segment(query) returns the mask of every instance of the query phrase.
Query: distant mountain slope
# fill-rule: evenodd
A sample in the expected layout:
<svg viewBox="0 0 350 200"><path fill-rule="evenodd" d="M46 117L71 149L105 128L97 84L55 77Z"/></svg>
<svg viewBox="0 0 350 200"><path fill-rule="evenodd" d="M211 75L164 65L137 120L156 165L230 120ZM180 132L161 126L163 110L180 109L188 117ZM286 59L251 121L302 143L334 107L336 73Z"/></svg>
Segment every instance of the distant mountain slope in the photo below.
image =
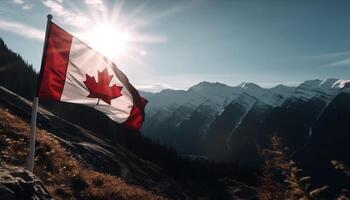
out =
<svg viewBox="0 0 350 200"><path fill-rule="evenodd" d="M344 179L339 172L328 176L328 172L332 169L332 165L329 162L329 160L341 160L349 165L350 163L350 126L349 124L350 108L349 104L350 100L350 93L341 93L334 98L324 110L322 113L314 123L311 129L310 136L306 144L295 156L298 162L303 163L305 170L309 171L311 176L315 177L317 182L330 183L335 183L349 185L349 180ZM323 174L323 176L318 176L319 174Z"/></svg>
<svg viewBox="0 0 350 200"><path fill-rule="evenodd" d="M243 83L235 87L228 86L218 83L202 82L185 91L166 90L167 97L177 93L176 98L162 99L162 104L167 107L158 106L154 107L151 103L159 101L158 96L163 94L163 92L153 94L150 100L150 105L147 109L148 113L156 113L153 115L149 115L144 127L144 134L154 139L158 139L163 143L168 144L185 154L217 161L232 161L253 167L261 166L261 157L258 152L269 144L270 136L275 133L280 136L294 159L311 175L316 178L312 181L316 184L332 184L336 188L346 187L346 180L333 171L330 160L339 160L350 166L350 102L350 80L332 79L322 80L308 80L295 87L289 87L281 85L268 89L260 87L252 83ZM158 114L167 112L167 115ZM212 91L217 89L217 93Z"/></svg>
<svg viewBox="0 0 350 200"><path fill-rule="evenodd" d="M297 151L306 144L313 126L322 115L330 103L340 94L349 92L349 80L327 79L325 80L308 80L295 87L289 87L281 85L268 89L260 87L253 83L243 83L237 86L233 87L218 83L201 82L185 91L176 91L168 89L151 95L147 109L148 114L144 127L144 134L152 138L158 139L162 142L173 146L183 153L201 155L216 160L233 160L251 164L257 159L254 155L242 158L243 152L256 152L258 146L263 145L267 135L276 132L285 138L287 144L293 151Z"/></svg>

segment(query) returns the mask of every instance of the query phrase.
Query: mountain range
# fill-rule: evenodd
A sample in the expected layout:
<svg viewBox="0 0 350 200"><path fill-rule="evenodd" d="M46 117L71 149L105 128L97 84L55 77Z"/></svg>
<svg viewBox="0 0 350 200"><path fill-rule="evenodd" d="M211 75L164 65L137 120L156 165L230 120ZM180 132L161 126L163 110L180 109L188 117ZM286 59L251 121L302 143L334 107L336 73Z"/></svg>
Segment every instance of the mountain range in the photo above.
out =
<svg viewBox="0 0 350 200"><path fill-rule="evenodd" d="M258 161L257 150L265 145L269 135L275 133L283 137L287 145L294 154L306 146L312 144L321 137L326 137L325 131L329 131L325 124L333 125L343 120L344 124L337 126L338 132L333 132L328 134L348 139L350 138L349 132L350 124L345 122L349 120L350 103L350 81L331 78L324 80L308 80L295 87L290 87L282 85L278 85L272 88L263 88L253 83L243 83L234 87L219 83L202 82L191 87L187 90L176 90L166 89L158 93L142 93L149 101L146 110L147 116L142 130L144 135L160 141L160 142L174 147L185 155L199 156L203 158L220 161L235 161L255 166ZM334 109L340 110L335 113ZM341 118L342 113L346 113Z"/></svg>
<svg viewBox="0 0 350 200"><path fill-rule="evenodd" d="M167 145L174 147L185 156L192 159L211 160L222 162L233 162L259 169L263 161L261 155L263 149L269 148L271 136L276 135L281 138L289 153L291 159L295 160L302 169L313 178L313 183L319 185L332 183L336 187L340 188L348 184L346 180L333 171L330 160L340 160L350 165L350 81L332 78L324 80L308 80L295 87L281 85L271 88L263 88L253 83L243 83L234 87L219 83L202 82L186 90L173 90L167 89L157 93L142 93L149 101L146 111L146 117L142 131L144 135Z"/></svg>

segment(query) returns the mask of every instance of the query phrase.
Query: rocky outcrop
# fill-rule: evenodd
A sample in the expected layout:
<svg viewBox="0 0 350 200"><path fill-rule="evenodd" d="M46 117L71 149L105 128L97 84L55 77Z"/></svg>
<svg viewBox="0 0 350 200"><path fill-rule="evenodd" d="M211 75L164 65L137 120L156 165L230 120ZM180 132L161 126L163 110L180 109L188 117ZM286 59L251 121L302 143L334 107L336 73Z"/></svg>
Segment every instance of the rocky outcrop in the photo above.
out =
<svg viewBox="0 0 350 200"><path fill-rule="evenodd" d="M9 200L49 200L53 199L48 192L41 181L37 178L30 172L20 167L11 166L0 163L0 199Z"/></svg>
<svg viewBox="0 0 350 200"><path fill-rule="evenodd" d="M220 180L225 186L226 189L230 195L232 199L239 200L257 200L256 193L257 195L257 189L253 187L247 185L241 182L231 179L225 178Z"/></svg>

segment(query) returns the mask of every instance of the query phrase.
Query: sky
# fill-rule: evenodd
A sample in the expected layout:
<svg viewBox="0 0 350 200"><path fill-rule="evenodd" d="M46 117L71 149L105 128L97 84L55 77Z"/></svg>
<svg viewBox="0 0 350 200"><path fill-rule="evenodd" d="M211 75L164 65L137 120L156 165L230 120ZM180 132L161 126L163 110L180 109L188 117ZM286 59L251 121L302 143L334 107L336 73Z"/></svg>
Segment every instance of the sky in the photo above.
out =
<svg viewBox="0 0 350 200"><path fill-rule="evenodd" d="M159 91L164 88L185 89L202 81L220 82L230 85L237 85L242 82L254 82L263 87L272 87L278 84L296 85L305 80L331 78L350 79L350 1L344 0L235 0L131 0L124 1L96 0L3 0L0 3L0 36L13 51L20 53L25 60L39 70L40 66L46 23L46 15L51 12L54 22L91 46L112 59L138 89L149 91Z"/></svg>

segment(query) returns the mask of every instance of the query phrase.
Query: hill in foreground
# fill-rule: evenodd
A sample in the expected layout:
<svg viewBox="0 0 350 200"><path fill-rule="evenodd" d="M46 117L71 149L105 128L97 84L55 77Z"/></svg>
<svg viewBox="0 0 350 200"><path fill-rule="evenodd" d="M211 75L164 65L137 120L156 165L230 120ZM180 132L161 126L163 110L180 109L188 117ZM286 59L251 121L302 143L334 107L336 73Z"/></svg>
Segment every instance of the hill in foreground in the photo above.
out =
<svg viewBox="0 0 350 200"><path fill-rule="evenodd" d="M57 199L69 199L73 198L82 199L168 199L165 194L161 195L163 188L152 187L154 191L147 189L147 186L142 187L129 183L120 176L113 175L89 168L87 163L88 159L84 162L81 158L83 152L77 153L78 150L70 149L65 145L70 145L74 148L83 148L86 144L86 150L93 154L93 151L101 150L100 154L94 154L94 156L99 156L107 158L108 150L101 148L95 144L86 142L76 146L71 140L65 140L49 133L42 129L38 129L34 174L41 179L50 194ZM1 158L1 165L12 166L19 166L24 167L28 148L28 139L29 127L28 123L1 107L0 112L0 128ZM125 169L120 169L120 173L124 173L125 177L130 169L126 167ZM110 166L114 162L110 159ZM172 184L169 179L167 185ZM158 176L163 176L159 172ZM21 192L16 195L22 195Z"/></svg>
<svg viewBox="0 0 350 200"><path fill-rule="evenodd" d="M196 199L200 197L206 199L214 199L218 197L223 199L242 198L255 198L255 189L244 184L229 178L223 179L219 182L207 174L208 179L203 178L197 179L189 175L179 175L175 176L165 169L154 163L143 159L124 147L106 138L101 137L97 134L58 117L40 106L38 116L38 126L36 152L34 173L42 182L48 192L56 199L177 199ZM29 118L31 107L29 102L4 88L0 88L0 126L1 160L2 166L19 167L23 171L28 150ZM184 161L179 167L178 173L181 173L181 167L186 167L196 169L196 161ZM187 182L196 185L189 187L180 180L185 177ZM206 191L205 186L213 186L217 188L210 188ZM202 162L201 166L211 166ZM202 184L197 180L206 180ZM183 163L193 163L187 165ZM29 193L34 191L29 189Z"/></svg>

